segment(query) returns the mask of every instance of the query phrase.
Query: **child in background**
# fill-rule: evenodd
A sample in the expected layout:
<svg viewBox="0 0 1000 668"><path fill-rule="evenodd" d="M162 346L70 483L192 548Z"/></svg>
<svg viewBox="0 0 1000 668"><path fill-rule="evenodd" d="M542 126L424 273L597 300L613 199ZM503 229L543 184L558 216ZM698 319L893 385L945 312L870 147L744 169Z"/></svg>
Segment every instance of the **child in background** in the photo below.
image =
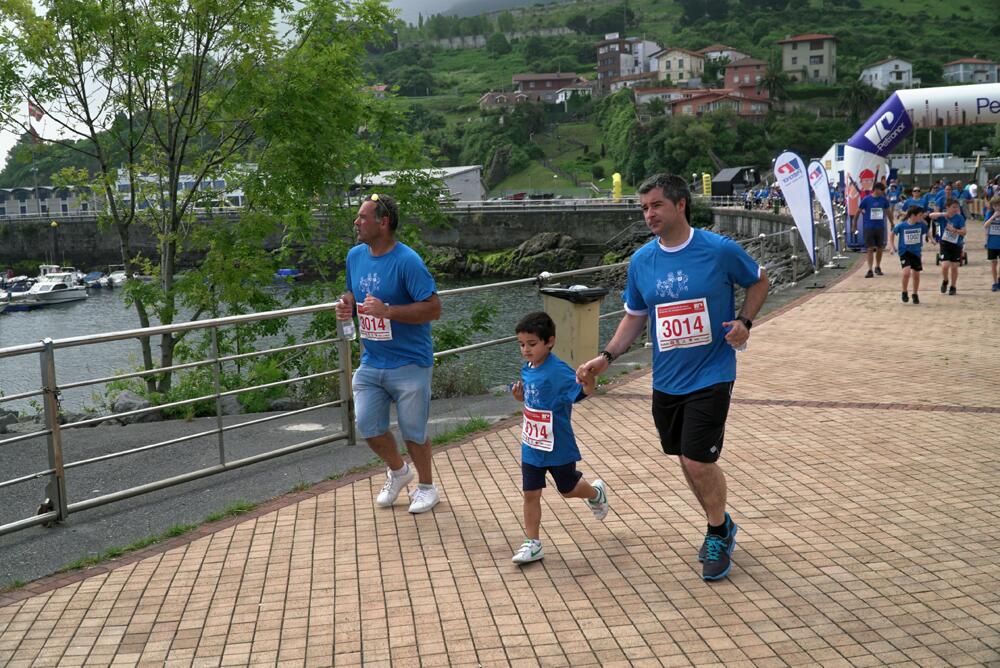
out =
<svg viewBox="0 0 1000 668"><path fill-rule="evenodd" d="M897 249L896 238L899 237L900 242L898 248L899 258L903 269L901 298L904 303L909 301L908 284L912 275L913 283L912 304L920 304L918 293L922 263L922 243L928 232L928 227L923 221L924 210L921 206L911 205L906 213L906 218L892 229L891 244L894 254Z"/></svg>
<svg viewBox="0 0 1000 668"><path fill-rule="evenodd" d="M998 261L1000 261L1000 195L995 195L989 202L989 207L984 213L984 225L987 235L986 247L988 259L991 263L992 279L991 291L996 292L1000 291L1000 275L998 275Z"/></svg>
<svg viewBox="0 0 1000 668"><path fill-rule="evenodd" d="M541 516L541 495L546 483L546 473L550 473L562 497L585 499L596 519L603 520L609 511L606 486L600 479L588 484L575 466L581 457L571 425L572 404L593 393L596 387L596 378L583 386L577 382L575 371L551 352L555 342L555 324L545 312L534 312L523 317L515 327L522 356L526 361L521 370L521 380L512 386L513 397L524 402L522 429L522 468L524 520L527 538L511 559L514 564L522 564L542 559L544 555L539 537Z"/></svg>

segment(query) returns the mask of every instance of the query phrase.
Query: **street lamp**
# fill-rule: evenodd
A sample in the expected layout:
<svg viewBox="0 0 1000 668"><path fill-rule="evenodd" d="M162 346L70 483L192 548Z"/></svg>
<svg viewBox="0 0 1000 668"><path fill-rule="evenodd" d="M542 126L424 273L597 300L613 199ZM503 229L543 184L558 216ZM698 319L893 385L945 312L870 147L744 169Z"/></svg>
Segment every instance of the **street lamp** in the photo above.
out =
<svg viewBox="0 0 1000 668"><path fill-rule="evenodd" d="M52 258L52 264L59 264L58 229L59 225L57 221L53 220L50 224L51 234Z"/></svg>

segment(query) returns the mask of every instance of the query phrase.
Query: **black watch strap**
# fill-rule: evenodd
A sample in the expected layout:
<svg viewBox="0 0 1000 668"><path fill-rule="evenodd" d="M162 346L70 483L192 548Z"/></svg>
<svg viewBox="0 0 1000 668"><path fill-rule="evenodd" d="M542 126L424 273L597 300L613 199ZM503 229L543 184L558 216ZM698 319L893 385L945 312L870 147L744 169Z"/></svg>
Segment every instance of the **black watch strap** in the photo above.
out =
<svg viewBox="0 0 1000 668"><path fill-rule="evenodd" d="M600 352L600 355L604 357L608 362L609 364L614 361L615 357L608 351L605 349Z"/></svg>
<svg viewBox="0 0 1000 668"><path fill-rule="evenodd" d="M748 331L752 328L753 324L752 320L744 316L737 316L737 320L744 324L744 325Z"/></svg>

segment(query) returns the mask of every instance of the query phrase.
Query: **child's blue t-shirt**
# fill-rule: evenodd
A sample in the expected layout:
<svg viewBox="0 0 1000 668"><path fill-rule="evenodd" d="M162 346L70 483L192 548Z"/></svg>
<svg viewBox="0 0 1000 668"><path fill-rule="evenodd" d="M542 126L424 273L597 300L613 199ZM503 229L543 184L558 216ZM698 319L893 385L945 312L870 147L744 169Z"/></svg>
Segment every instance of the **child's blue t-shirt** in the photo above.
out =
<svg viewBox="0 0 1000 668"><path fill-rule="evenodd" d="M521 378L523 385L524 401L522 425L522 462L537 467L558 466L581 460L581 456L576 442L571 423L572 404L586 397L581 385L577 382L575 372L562 360L550 353L539 367L532 367L526 362L521 368Z"/></svg>
<svg viewBox="0 0 1000 668"><path fill-rule="evenodd" d="M902 206L902 209L904 213L912 206L918 206L925 210L929 208L927 200L929 196L925 194L918 198L911 197L905 200Z"/></svg>
<svg viewBox="0 0 1000 668"><path fill-rule="evenodd" d="M893 234L899 235L898 251L900 256L908 252L918 256L921 256L923 239L929 229L925 223L921 223L911 224L906 221L895 226L892 230Z"/></svg>
<svg viewBox="0 0 1000 668"><path fill-rule="evenodd" d="M863 212L864 226L865 229L884 228L886 220L886 213L890 208L889 200L884 196L878 196L868 195L861 200L859 204L859 211Z"/></svg>
<svg viewBox="0 0 1000 668"><path fill-rule="evenodd" d="M346 266L347 287L353 294L358 305L359 329L363 345L362 364L381 369L396 368L411 364L423 367L433 366L433 348L430 323L410 324L365 315L361 304L369 293L389 305L406 305L427 300L437 291L434 279L417 253L400 241L389 252L380 256L373 256L367 244L359 244L348 252Z"/></svg>
<svg viewBox="0 0 1000 668"><path fill-rule="evenodd" d="M950 217L943 217L938 219L939 225L940 240L960 245L964 245L964 237L954 233L945 232L948 224L957 230L964 229L966 226L965 218L960 213Z"/></svg>
<svg viewBox="0 0 1000 668"><path fill-rule="evenodd" d="M649 338L653 345L653 388L669 394L685 394L716 384L735 380L736 370L735 350L724 338L727 332L721 323L733 320L735 315L734 285L748 287L759 280L761 269L742 247L730 239L702 229L694 229L687 242L678 247L666 249L655 238L635 252L629 266L627 282L623 297L627 312L633 315L646 315L649 319Z"/></svg>
<svg viewBox="0 0 1000 668"><path fill-rule="evenodd" d="M1000 249L1000 218L986 224L987 237L986 248L991 249Z"/></svg>

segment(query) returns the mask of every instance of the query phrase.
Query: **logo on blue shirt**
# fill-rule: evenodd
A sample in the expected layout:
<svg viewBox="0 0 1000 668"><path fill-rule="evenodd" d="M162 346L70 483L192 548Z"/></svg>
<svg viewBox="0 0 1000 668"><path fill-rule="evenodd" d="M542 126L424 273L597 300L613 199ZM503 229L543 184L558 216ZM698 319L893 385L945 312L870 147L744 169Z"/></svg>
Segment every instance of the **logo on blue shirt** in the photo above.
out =
<svg viewBox="0 0 1000 668"><path fill-rule="evenodd" d="M669 272L664 280L657 279L656 284L656 294L660 297L669 297L675 299L679 297L681 293L688 291L689 276L679 269L677 272Z"/></svg>
<svg viewBox="0 0 1000 668"><path fill-rule="evenodd" d="M379 289L381 280L378 273L372 273L368 274L360 279L359 284L360 290L364 295L371 294L375 294ZM360 299L364 299L363 295Z"/></svg>

